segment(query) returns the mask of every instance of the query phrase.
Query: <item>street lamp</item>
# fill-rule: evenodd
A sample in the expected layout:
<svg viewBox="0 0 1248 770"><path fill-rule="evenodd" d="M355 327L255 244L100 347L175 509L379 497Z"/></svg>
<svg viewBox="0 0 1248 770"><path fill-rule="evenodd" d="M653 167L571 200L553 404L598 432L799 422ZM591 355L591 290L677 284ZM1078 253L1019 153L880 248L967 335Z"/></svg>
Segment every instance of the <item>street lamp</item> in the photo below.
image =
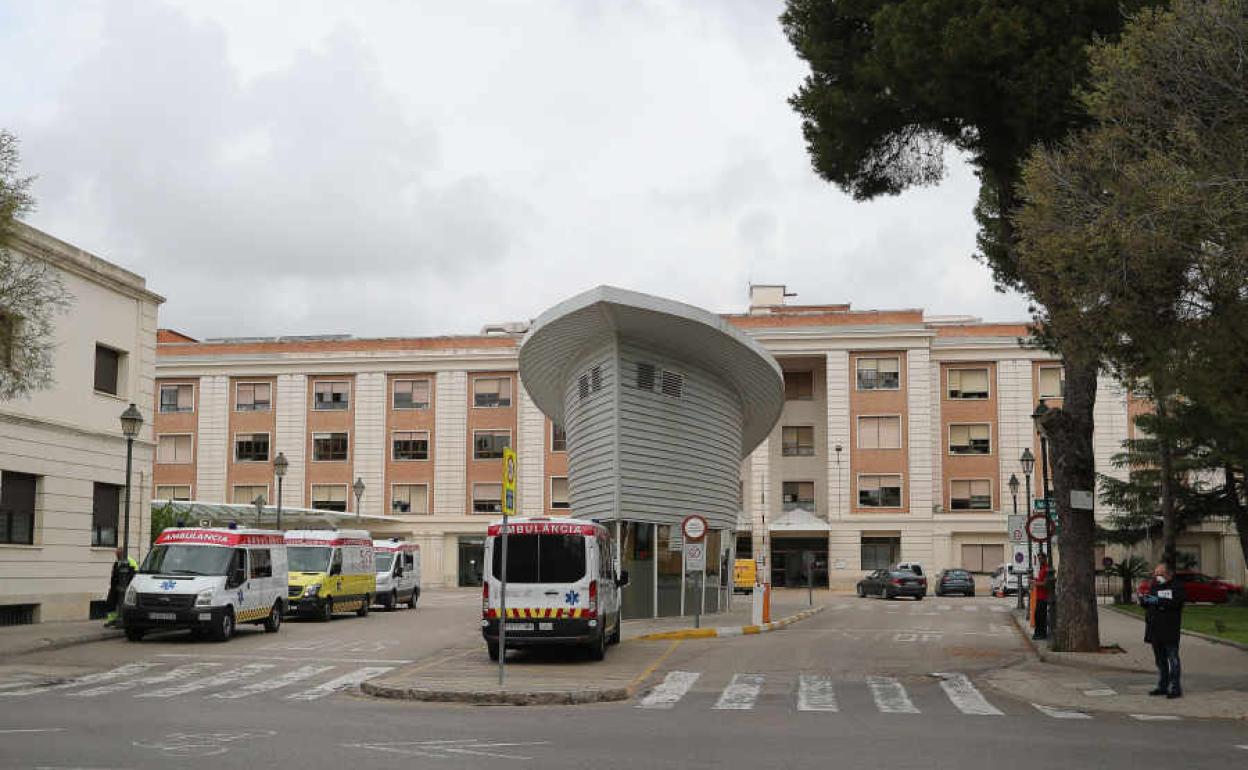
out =
<svg viewBox="0 0 1248 770"><path fill-rule="evenodd" d="M1050 506L1049 463L1046 434L1042 424L1042 419L1050 410L1044 399L1040 399L1032 417L1040 437L1041 455L1040 459L1042 483L1042 496L1044 500L1044 514L1047 520L1051 514ZM1047 554L1050 565L1052 569L1052 544L1050 539L1047 548Z"/></svg>
<svg viewBox="0 0 1248 770"><path fill-rule="evenodd" d="M125 514L123 544L123 557L128 559L131 500L131 489L133 442L139 433L143 423L143 416L134 403L130 403L128 407L120 416L122 431L127 440L126 461L126 475L124 504Z"/></svg>
<svg viewBox="0 0 1248 770"><path fill-rule="evenodd" d="M1012 498L1012 512L1017 522L1017 495L1020 483L1016 475L1012 473L1008 481L1008 485ZM1023 607L1023 597L1022 582L1020 577L1016 591L1017 599L1017 608L1021 610ZM1012 537L1011 532L1011 542L1013 542ZM1006 577L1008 583L1008 573Z"/></svg>
<svg viewBox="0 0 1248 770"><path fill-rule="evenodd" d="M1035 458L1030 447L1025 447L1019 460L1020 465L1025 477L1025 507L1029 519L1031 510L1031 477L1034 470ZM1028 548L1028 557L1027 572L1029 589L1033 577L1032 573L1034 564L1033 545L1029 527L1025 525Z"/></svg>
<svg viewBox="0 0 1248 770"><path fill-rule="evenodd" d="M279 452L274 460L274 470L276 478L277 490L277 496L276 529L280 532L282 529L281 517L282 513L282 499L283 479L288 469L289 464L283 453Z"/></svg>
<svg viewBox="0 0 1248 770"><path fill-rule="evenodd" d="M362 478L358 477L354 484L353 489L356 500L356 514L357 522L360 518L360 501L366 489L365 485Z"/></svg>

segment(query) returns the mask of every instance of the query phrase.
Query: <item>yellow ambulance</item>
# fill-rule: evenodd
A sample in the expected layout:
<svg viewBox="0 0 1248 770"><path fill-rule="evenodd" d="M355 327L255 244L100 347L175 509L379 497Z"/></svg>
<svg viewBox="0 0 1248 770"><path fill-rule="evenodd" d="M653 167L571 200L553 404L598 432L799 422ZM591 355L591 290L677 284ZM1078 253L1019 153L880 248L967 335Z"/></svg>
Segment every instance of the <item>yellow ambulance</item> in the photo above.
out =
<svg viewBox="0 0 1248 770"><path fill-rule="evenodd" d="M376 578L373 540L369 532L361 530L290 530L285 533L288 567L288 609L290 613L318 618L327 622L336 613L353 611L360 617L366 616L376 591Z"/></svg>

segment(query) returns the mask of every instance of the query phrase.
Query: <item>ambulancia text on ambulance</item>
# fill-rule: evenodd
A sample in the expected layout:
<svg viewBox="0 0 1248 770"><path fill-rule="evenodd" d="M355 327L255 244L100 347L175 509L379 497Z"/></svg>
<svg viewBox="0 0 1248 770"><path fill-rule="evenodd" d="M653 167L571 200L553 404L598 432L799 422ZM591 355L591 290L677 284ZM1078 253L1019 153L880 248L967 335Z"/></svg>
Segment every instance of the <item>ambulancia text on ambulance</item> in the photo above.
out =
<svg viewBox="0 0 1248 770"><path fill-rule="evenodd" d="M627 584L627 573L618 574L613 536L608 528L590 521L541 518L516 518L508 521L506 612L506 648L549 645L578 645L587 647L594 659L602 660L607 645L620 642L621 588ZM490 658L496 660L500 652L499 629L503 574L501 524L495 523L488 528L484 557L487 569L483 584L482 629Z"/></svg>
<svg viewBox="0 0 1248 770"><path fill-rule="evenodd" d="M420 593L421 562L419 544L394 539L373 541L375 558L376 578L375 602L388 610L394 610L399 604L404 603L411 608L415 609Z"/></svg>
<svg viewBox="0 0 1248 770"><path fill-rule="evenodd" d="M284 610L287 579L286 551L281 533L265 530L230 528L172 528L162 531L124 595L122 618L127 639L139 642L148 630L189 629L196 635L208 635L221 642L231 638L238 623L263 624L266 632L278 632Z"/></svg>
<svg viewBox="0 0 1248 770"><path fill-rule="evenodd" d="M288 607L290 612L329 620L336 612L354 612L361 617L367 615L373 597L376 593L376 579L373 542L370 534L362 530L291 530L284 533L289 563Z"/></svg>

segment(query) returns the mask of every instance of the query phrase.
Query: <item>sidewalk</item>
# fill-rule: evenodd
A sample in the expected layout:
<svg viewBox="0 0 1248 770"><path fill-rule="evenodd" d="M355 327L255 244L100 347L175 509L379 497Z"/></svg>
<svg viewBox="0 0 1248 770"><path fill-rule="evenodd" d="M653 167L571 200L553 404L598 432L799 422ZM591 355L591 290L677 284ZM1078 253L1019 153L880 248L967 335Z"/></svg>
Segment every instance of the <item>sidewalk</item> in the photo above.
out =
<svg viewBox="0 0 1248 770"><path fill-rule="evenodd" d="M625 641L648 635L695 628L694 616L624 620L622 632ZM741 628L752 624L752 600L749 594L737 594L733 598L731 611L702 616L700 625L702 629L721 628ZM772 596L770 619L776 622L811 608L805 589L774 589ZM813 592L814 607L818 608L828 600L830 594L825 590Z"/></svg>
<svg viewBox="0 0 1248 770"><path fill-rule="evenodd" d="M1143 642L1144 621L1101 606L1098 613L1102 646L1120 646L1124 652L1082 653L1052 652L1045 642L1036 642L1037 660L989 676L992 686L1033 703L1082 710L1168 715L1198 718L1229 718L1248 719L1248 652L1185 635L1181 643L1184 698L1171 700L1146 695L1156 684L1156 670L1151 646Z"/></svg>
<svg viewBox="0 0 1248 770"><path fill-rule="evenodd" d="M80 644L121 637L121 630L105 628L102 620L53 622L5 627L0 628L0 659L18 656L34 652L59 649Z"/></svg>

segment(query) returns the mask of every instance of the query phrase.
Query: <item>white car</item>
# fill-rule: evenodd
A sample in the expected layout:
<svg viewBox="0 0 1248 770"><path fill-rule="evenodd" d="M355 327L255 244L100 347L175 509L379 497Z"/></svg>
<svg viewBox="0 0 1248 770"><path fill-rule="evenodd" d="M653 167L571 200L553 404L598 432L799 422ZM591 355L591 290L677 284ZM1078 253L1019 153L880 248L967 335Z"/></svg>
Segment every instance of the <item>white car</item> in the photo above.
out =
<svg viewBox="0 0 1248 770"><path fill-rule="evenodd" d="M1001 564L992 572L990 588L993 595L1017 595L1021 585L1025 591L1026 583L1026 569L1009 564Z"/></svg>

